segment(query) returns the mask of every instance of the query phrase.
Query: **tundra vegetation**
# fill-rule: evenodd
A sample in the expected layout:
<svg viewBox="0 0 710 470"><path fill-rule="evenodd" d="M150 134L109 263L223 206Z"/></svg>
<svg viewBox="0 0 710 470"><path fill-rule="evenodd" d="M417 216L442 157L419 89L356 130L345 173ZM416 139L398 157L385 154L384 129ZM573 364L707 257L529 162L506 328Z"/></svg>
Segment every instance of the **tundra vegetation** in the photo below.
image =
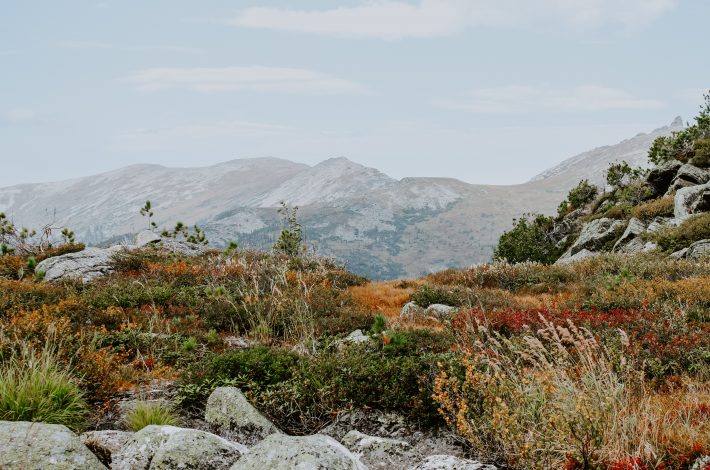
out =
<svg viewBox="0 0 710 470"><path fill-rule="evenodd" d="M710 258L672 259L666 253L707 235L707 214L691 217L676 227L657 232L658 251L628 255L608 253L563 265L551 264L567 246L546 243L548 232L568 214L586 207L589 222L599 213L648 220L673 212L668 195L647 196L640 172L622 165L610 169L609 188L603 192L584 181L570 192L557 217L525 216L501 240L494 263L463 269L450 269L417 279L372 283L304 247L296 210L283 206L284 229L271 252L244 251L235 244L195 256L164 252L154 245L115 254L112 273L87 283L69 280L45 282L36 270L39 260L83 249L68 229L56 240L17 230L3 217L0 264L0 420L36 421L65 424L74 430L106 428L137 430L151 424L188 423L203 412L209 394L219 386L238 386L250 402L287 434L310 435L352 410L396 412L425 429L445 427L456 434L470 456L511 469L608 469L619 470L688 469L710 452ZM650 156L661 163L671 157L704 162L708 123L706 107L695 126L656 144ZM117 422L117 408L122 398L166 381L178 389L170 404L140 403ZM207 241L198 226L189 232L181 223L169 235L201 244ZM441 304L457 308L447 317L430 315L423 309ZM403 306L413 300L421 309L416 314L400 316ZM141 209L151 230L156 230L150 203ZM344 338L356 329L365 333L366 341L348 342Z"/></svg>

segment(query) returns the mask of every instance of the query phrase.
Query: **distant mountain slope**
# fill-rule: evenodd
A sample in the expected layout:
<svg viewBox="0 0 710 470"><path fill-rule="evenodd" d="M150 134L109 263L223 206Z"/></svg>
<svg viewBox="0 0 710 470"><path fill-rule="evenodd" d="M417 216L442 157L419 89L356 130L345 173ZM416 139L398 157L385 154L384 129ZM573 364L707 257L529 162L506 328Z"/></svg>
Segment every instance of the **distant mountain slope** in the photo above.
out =
<svg viewBox="0 0 710 470"><path fill-rule="evenodd" d="M147 222L137 213L147 198L153 202L158 226L171 226L176 220L203 225L211 242L217 246L235 238L244 247L269 248L282 228L276 209L281 201L301 206L301 218L308 241L316 244L319 253L336 257L357 272L376 278L412 277L431 271L488 261L500 234L510 226L512 218L531 211L552 213L567 191L583 177L600 182L609 162L623 160L640 164L655 136L668 134L680 126L677 119L672 125L576 156L521 185L505 186L473 185L447 178L406 178L398 180L343 158L330 159L312 167L284 160L270 158L237 160L202 168L170 168L154 165L139 165L93 176L60 182L23 185L0 189L0 210L5 212L19 225L40 226L51 220L74 229L78 239L93 243L133 233L145 227Z"/></svg>
<svg viewBox="0 0 710 470"><path fill-rule="evenodd" d="M604 183L604 171L611 162L626 161L632 166L648 167L647 153L650 146L657 137L662 136L683 128L683 120L677 116L670 125L655 130L647 134L643 133L614 145L600 147L570 158L532 178L530 181L537 181L555 177L560 181L565 181L571 185L586 177L599 186Z"/></svg>

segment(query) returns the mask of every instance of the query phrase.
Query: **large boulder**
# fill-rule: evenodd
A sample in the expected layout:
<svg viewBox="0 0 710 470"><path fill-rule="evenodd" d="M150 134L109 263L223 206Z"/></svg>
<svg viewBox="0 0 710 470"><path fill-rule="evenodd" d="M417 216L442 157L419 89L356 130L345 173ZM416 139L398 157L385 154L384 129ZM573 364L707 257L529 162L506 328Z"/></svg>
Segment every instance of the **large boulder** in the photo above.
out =
<svg viewBox="0 0 710 470"><path fill-rule="evenodd" d="M230 470L290 470L294 469L305 470L367 470L366 466L344 446L332 438L324 435L298 436L287 436L283 434L273 434L253 447L232 466Z"/></svg>
<svg viewBox="0 0 710 470"><path fill-rule="evenodd" d="M415 456L412 446L407 442L399 440L366 435L356 430L351 431L342 438L342 443L371 470L383 470L395 468L403 468L411 466L414 462Z"/></svg>
<svg viewBox="0 0 710 470"><path fill-rule="evenodd" d="M686 258L695 259L699 259L705 257L710 256L710 239L703 239L696 242L689 246L685 255Z"/></svg>
<svg viewBox="0 0 710 470"><path fill-rule="evenodd" d="M568 251L559 258L554 264L557 265L564 265L569 264L588 258L589 258L599 254L585 249L581 250L573 255Z"/></svg>
<svg viewBox="0 0 710 470"><path fill-rule="evenodd" d="M496 466L483 464L474 460L464 459L448 455L432 455L427 458L412 470L497 470Z"/></svg>
<svg viewBox="0 0 710 470"><path fill-rule="evenodd" d="M422 316L424 313L424 309L414 302L411 301L404 305L400 313L400 318L413 318Z"/></svg>
<svg viewBox="0 0 710 470"><path fill-rule="evenodd" d="M620 220L605 218L600 218L587 223L583 227L581 232L578 238L570 248L570 255L574 255L585 249L593 252L597 251L607 243L614 240L619 234L619 231L624 228L624 222Z"/></svg>
<svg viewBox="0 0 710 470"><path fill-rule="evenodd" d="M684 164L679 169L673 181L681 181L696 185L707 183L710 179L710 171L706 169L700 168L690 164Z"/></svg>
<svg viewBox="0 0 710 470"><path fill-rule="evenodd" d="M633 254L643 251L645 243L640 238L647 228L646 224L637 218L631 218L623 234L615 244L612 251L622 253Z"/></svg>
<svg viewBox="0 0 710 470"><path fill-rule="evenodd" d="M106 468L99 460L81 441L76 435L63 425L40 423L0 421L0 468L8 470L19 469L47 469L66 470L74 469L83 470L97 470Z"/></svg>
<svg viewBox="0 0 710 470"><path fill-rule="evenodd" d="M115 470L165 470L179 468L205 470L218 469L227 469L248 450L245 446L230 442L218 436L203 431L169 426L149 425L134 434L118 453L114 454L111 468Z"/></svg>
<svg viewBox="0 0 710 470"><path fill-rule="evenodd" d="M110 467L114 455L119 453L132 437L134 433L114 430L103 430L99 431L90 431L79 435L81 442L95 454L103 464Z"/></svg>
<svg viewBox="0 0 710 470"><path fill-rule="evenodd" d="M79 279L86 283L110 273L113 268L113 257L125 248L121 246L115 246L108 248L100 248L90 247L78 252L66 254L48 258L37 264L35 272L44 272L44 281L56 281L68 279Z"/></svg>
<svg viewBox="0 0 710 470"><path fill-rule="evenodd" d="M675 195L674 200L674 217L680 221L693 214L697 207L696 202L702 198L705 198L706 191L710 190L710 183L687 187L678 190Z"/></svg>
<svg viewBox="0 0 710 470"><path fill-rule="evenodd" d="M653 188L655 195L661 195L666 193L678 171L683 165L680 161L673 159L651 169L648 174L646 180L650 187Z"/></svg>
<svg viewBox="0 0 710 470"><path fill-rule="evenodd" d="M425 315L440 321L445 321L449 320L457 313L458 309L454 307L442 304L430 304L425 311Z"/></svg>
<svg viewBox="0 0 710 470"><path fill-rule="evenodd" d="M263 439L269 435L280 432L271 422L255 408L250 403L237 387L217 387L208 398L205 414L205 420L211 425L219 429L230 438L246 445L251 445Z"/></svg>

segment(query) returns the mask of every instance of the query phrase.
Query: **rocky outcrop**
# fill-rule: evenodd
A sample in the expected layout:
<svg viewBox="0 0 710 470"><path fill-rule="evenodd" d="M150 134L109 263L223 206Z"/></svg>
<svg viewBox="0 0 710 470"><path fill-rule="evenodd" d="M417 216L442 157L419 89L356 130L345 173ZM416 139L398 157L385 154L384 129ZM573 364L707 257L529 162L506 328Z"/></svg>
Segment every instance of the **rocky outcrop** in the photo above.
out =
<svg viewBox="0 0 710 470"><path fill-rule="evenodd" d="M163 470L185 468L202 470L227 469L238 459L247 452L247 448L242 445L230 442L218 436L199 430L182 428L171 426L162 426L150 425L135 433L118 453L114 454L111 468L115 470Z"/></svg>
<svg viewBox="0 0 710 470"><path fill-rule="evenodd" d="M161 241L161 236L154 232L150 230L145 230L140 232L136 235L134 244L138 247L143 247L151 244L156 243Z"/></svg>
<svg viewBox="0 0 710 470"><path fill-rule="evenodd" d="M42 469L71 470L98 470L106 468L99 460L81 441L76 435L63 425L40 423L0 421L0 468L9 470L14 469Z"/></svg>
<svg viewBox="0 0 710 470"><path fill-rule="evenodd" d="M429 457L428 457L421 463L414 468L414 470L497 470L496 466L483 464L479 462L447 455L434 455Z"/></svg>
<svg viewBox="0 0 710 470"><path fill-rule="evenodd" d="M414 302L411 301L404 305L400 313L400 318L414 318L420 316L424 314L424 309Z"/></svg>
<svg viewBox="0 0 710 470"><path fill-rule="evenodd" d="M80 437L81 442L95 455L96 455L103 464L110 467L114 455L119 453L132 437L133 433L113 430L104 430L100 431L92 431L81 434Z"/></svg>
<svg viewBox="0 0 710 470"><path fill-rule="evenodd" d="M570 248L570 255L574 255L583 250L586 249L592 252L600 249L607 243L615 239L619 232L624 226L624 222L619 220L607 218L600 218L587 223L583 227L579 236Z"/></svg>
<svg viewBox="0 0 710 470"><path fill-rule="evenodd" d="M632 218L628 223L626 228L623 234L615 244L612 251L621 253L632 254L643 251L645 243L643 241L640 237L647 230L647 225L637 218Z"/></svg>
<svg viewBox="0 0 710 470"><path fill-rule="evenodd" d="M124 249L121 245L108 248L99 248L89 247L79 252L71 253L45 259L36 266L35 272L44 272L44 281L56 281L68 279L79 279L85 283L110 273L113 268L113 257Z"/></svg>
<svg viewBox="0 0 710 470"><path fill-rule="evenodd" d="M690 164L684 164L679 169L675 177L668 190L670 192L671 192L684 187L706 184L710 179L710 171L695 166Z"/></svg>
<svg viewBox="0 0 710 470"><path fill-rule="evenodd" d="M211 425L221 430L224 434L245 445L251 445L262 440L268 435L281 432L271 422L249 403L240 390L234 387L217 387L208 398L205 414L205 420Z"/></svg>
<svg viewBox="0 0 710 470"><path fill-rule="evenodd" d="M597 253L592 252L586 249L584 249L573 255L569 255L569 251L557 260L554 264L557 265L563 265L572 263L597 255Z"/></svg>
<svg viewBox="0 0 710 470"><path fill-rule="evenodd" d="M385 470L395 468L405 468L414 465L415 456L412 446L407 442L399 440L366 435L356 430L352 430L342 438L342 443L371 470Z"/></svg>
<svg viewBox="0 0 710 470"><path fill-rule="evenodd" d="M289 470L293 469L324 470L366 470L367 468L361 461L344 446L330 437L318 434L309 436L287 436L283 434L272 434L251 449L232 466L230 470Z"/></svg>
<svg viewBox="0 0 710 470"><path fill-rule="evenodd" d="M679 220L682 220L693 214L697 209L697 202L702 198L704 201L706 191L710 190L710 183L687 187L681 189L676 192L674 200L674 217Z"/></svg>
<svg viewBox="0 0 710 470"><path fill-rule="evenodd" d="M697 241L688 247L684 257L694 259L699 259L705 257L710 256L710 239L705 239Z"/></svg>
<svg viewBox="0 0 710 470"><path fill-rule="evenodd" d="M670 160L650 170L647 176L646 181L653 190L655 196L659 196L665 194L670 186L678 171L683 165L679 160Z"/></svg>

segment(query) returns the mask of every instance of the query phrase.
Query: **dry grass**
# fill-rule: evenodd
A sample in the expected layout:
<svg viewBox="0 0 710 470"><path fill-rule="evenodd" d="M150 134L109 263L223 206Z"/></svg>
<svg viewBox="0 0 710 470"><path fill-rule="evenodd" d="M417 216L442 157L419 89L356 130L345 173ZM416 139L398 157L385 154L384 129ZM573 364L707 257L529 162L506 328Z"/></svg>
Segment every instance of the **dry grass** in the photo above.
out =
<svg viewBox="0 0 710 470"><path fill-rule="evenodd" d="M710 386L706 383L686 383L671 392L660 394L643 381L643 372L636 369L625 353L629 338L621 331L616 347L602 346L590 332L569 322L565 327L548 323L535 334L509 339L478 325L470 331L465 379L461 380L443 373L437 378L434 397L440 403L443 416L485 459L505 463L515 468L545 469L550 468L657 468L673 459L710 447Z"/></svg>
<svg viewBox="0 0 710 470"><path fill-rule="evenodd" d="M411 296L415 291L416 287L419 283L396 281L390 281L386 282L374 282L359 286L350 287L350 291L354 300L374 313L381 314L389 318L393 318L398 317L403 306L409 301Z"/></svg>

